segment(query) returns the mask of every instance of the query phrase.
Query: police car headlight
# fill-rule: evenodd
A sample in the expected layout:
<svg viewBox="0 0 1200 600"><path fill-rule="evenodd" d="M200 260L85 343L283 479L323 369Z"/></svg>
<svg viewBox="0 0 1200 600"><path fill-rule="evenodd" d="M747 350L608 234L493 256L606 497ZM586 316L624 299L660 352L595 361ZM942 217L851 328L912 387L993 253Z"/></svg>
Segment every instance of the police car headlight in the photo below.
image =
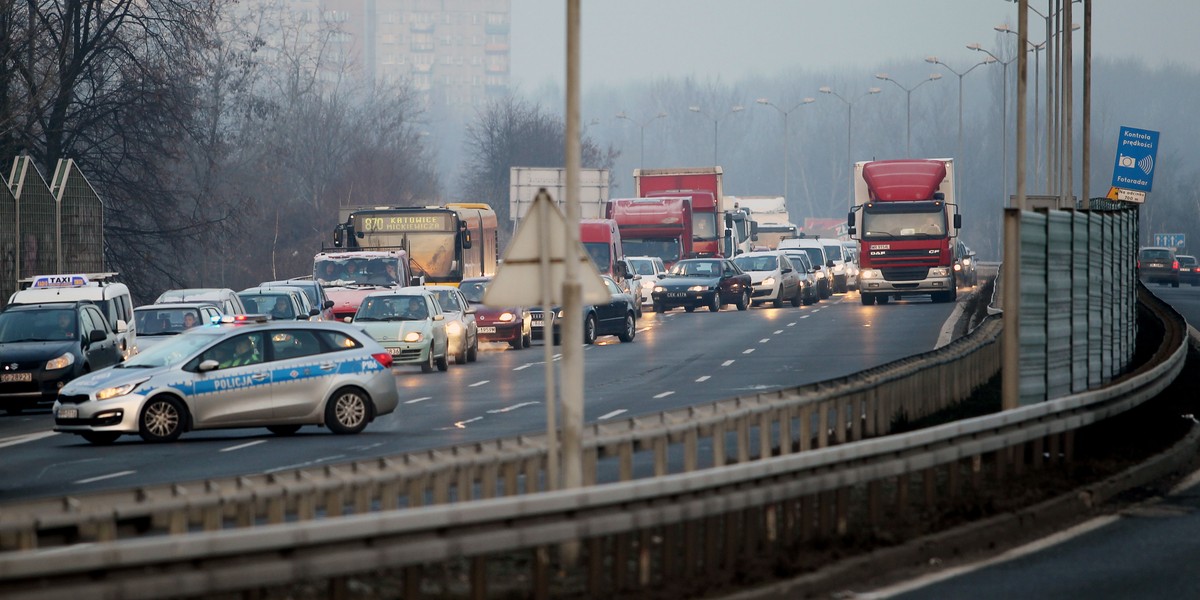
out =
<svg viewBox="0 0 1200 600"><path fill-rule="evenodd" d="M859 279L882 279L882 275L880 270L874 269L863 269L859 271Z"/></svg>
<svg viewBox="0 0 1200 600"><path fill-rule="evenodd" d="M946 267L935 267L929 269L929 277L945 277L950 275L950 268Z"/></svg>
<svg viewBox="0 0 1200 600"><path fill-rule="evenodd" d="M447 325L447 330L449 334L456 335L462 331L462 325L457 321L450 321Z"/></svg>
<svg viewBox="0 0 1200 600"><path fill-rule="evenodd" d="M62 369L74 364L75 358L73 354L67 352L51 360L46 363L45 370L55 370Z"/></svg>
<svg viewBox="0 0 1200 600"><path fill-rule="evenodd" d="M130 393L147 380L142 380L121 385L103 389L96 393L97 400L104 400L124 396Z"/></svg>
<svg viewBox="0 0 1200 600"><path fill-rule="evenodd" d="M772 287L775 285L776 281L774 277L768 277L762 281L763 286L768 287Z"/></svg>
<svg viewBox="0 0 1200 600"><path fill-rule="evenodd" d="M504 312L499 316L498 320L501 322L510 322L515 319L515 315L510 312Z"/></svg>
<svg viewBox="0 0 1200 600"><path fill-rule="evenodd" d="M403 341L412 343L421 341L423 337L420 332L413 331L408 333L404 336Z"/></svg>

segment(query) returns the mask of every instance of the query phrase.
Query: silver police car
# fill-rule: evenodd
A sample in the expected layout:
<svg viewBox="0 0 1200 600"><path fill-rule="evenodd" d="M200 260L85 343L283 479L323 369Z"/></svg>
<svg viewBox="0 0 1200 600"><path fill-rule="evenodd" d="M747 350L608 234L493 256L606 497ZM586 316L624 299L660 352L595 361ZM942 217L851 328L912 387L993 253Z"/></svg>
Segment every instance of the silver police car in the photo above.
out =
<svg viewBox="0 0 1200 600"><path fill-rule="evenodd" d="M360 433L373 418L393 412L399 401L396 381L391 371L392 356L359 327L334 322L270 321L264 316L224 316L221 323L198 327L154 346L118 365L77 378L61 389L53 408L56 432L77 434L93 444L110 444L124 434L137 434L149 442L175 441L184 431L225 428L264 427L278 435L291 435L305 425L324 425L336 434Z"/></svg>

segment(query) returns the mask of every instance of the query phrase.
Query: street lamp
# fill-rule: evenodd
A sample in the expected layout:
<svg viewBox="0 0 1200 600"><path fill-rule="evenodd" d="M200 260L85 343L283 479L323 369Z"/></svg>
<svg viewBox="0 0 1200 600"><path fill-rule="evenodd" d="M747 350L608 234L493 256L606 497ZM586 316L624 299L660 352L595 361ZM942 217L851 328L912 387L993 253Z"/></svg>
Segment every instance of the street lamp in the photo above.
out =
<svg viewBox="0 0 1200 600"><path fill-rule="evenodd" d="M910 146L911 140L911 93L922 85L926 83L940 79L942 77L940 73L933 73L929 77L910 88L904 86L885 73L881 73L874 76L878 79L889 81L906 92L906 126L907 130L906 139L906 156L911 156L911 150Z"/></svg>
<svg viewBox="0 0 1200 600"><path fill-rule="evenodd" d="M869 95L877 94L881 92L881 88L875 87L868 88L866 92L853 100L848 100L836 92L829 86L822 86L818 89L821 93L830 94L836 97L847 105L847 133L846 162L847 166L850 170L850 176L847 178L849 182L849 187L848 206L853 207L854 203L854 172L853 168L851 147L852 123L852 110L855 102Z"/></svg>
<svg viewBox="0 0 1200 600"><path fill-rule="evenodd" d="M713 120L714 126L714 156L713 163L715 167L718 163L718 146L719 124L723 119L731 114L743 111L744 107L740 105L736 105L731 108L729 112L716 117L714 117L701 109L699 106L689 106L687 110L700 114Z"/></svg>
<svg viewBox="0 0 1200 600"><path fill-rule="evenodd" d="M784 119L784 134L783 138L784 142L783 153L784 177L783 192L785 199L788 198L789 148L790 144L789 129L789 117L790 113L807 104L815 102L815 98L811 97L805 97L797 104L786 111L780 108L765 98L760 98L755 101L759 104L772 107L782 114Z"/></svg>
<svg viewBox="0 0 1200 600"><path fill-rule="evenodd" d="M1009 198L1007 172L1007 141L1008 137L1007 122L1007 89L1008 85L1007 70L1008 65L1015 60L1016 56L1006 61L1001 60L996 55L984 48L978 43L971 43L966 46L968 49L985 53L1003 66L1002 99L1002 155L1002 184L1003 206L1007 206Z"/></svg>
<svg viewBox="0 0 1200 600"><path fill-rule="evenodd" d="M979 62L962 72L957 71L954 68L943 62L935 56L929 56L925 60L929 63L943 66L958 77L959 82L958 93L958 135L956 151L956 158L962 159L963 108L963 78L977 67L997 62L994 58L989 56L984 60ZM956 182L962 178L956 177Z"/></svg>
<svg viewBox="0 0 1200 600"><path fill-rule="evenodd" d="M640 122L628 117L624 111L616 114L616 118L627 120L638 125L640 132L640 147L639 166L644 168L644 130L647 125L658 119L667 117L666 112L660 112L656 115L644 121Z"/></svg>

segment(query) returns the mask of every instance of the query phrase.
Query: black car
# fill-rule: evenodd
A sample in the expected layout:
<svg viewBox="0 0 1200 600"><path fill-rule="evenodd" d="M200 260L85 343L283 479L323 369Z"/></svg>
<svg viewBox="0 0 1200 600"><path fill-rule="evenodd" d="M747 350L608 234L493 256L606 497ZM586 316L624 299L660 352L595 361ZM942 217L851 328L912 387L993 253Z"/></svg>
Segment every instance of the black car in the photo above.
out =
<svg viewBox="0 0 1200 600"><path fill-rule="evenodd" d="M1195 256L1181 254L1176 257L1179 263L1180 278L1180 282L1195 286L1200 285L1200 264Z"/></svg>
<svg viewBox="0 0 1200 600"><path fill-rule="evenodd" d="M124 331L113 332L98 307L88 302L12 305L0 313L0 404L8 414L19 414L23 409L52 404L63 386L80 375L118 363L122 358L117 334Z"/></svg>
<svg viewBox="0 0 1200 600"><path fill-rule="evenodd" d="M734 304L738 310L745 310L749 307L752 288L751 276L744 272L731 261L726 259L689 259L676 262L659 281L652 294L654 310L660 313L678 306L684 307L687 312L692 312L698 307L706 307L712 312L718 312L723 305Z"/></svg>
<svg viewBox="0 0 1200 600"><path fill-rule="evenodd" d="M616 335L623 342L632 342L636 333L636 308L638 301L628 293L622 290L610 276L602 275L602 279L611 296L609 303L583 305L584 344L593 344L600 335ZM533 307L529 309L532 320L532 338L537 339L544 339L544 311L539 307ZM561 307L556 307L553 335L554 344L560 343L559 323L563 315Z"/></svg>
<svg viewBox="0 0 1200 600"><path fill-rule="evenodd" d="M1174 248L1166 247L1145 247L1140 250L1138 256L1138 276L1145 284L1158 283L1178 288L1180 281L1180 267Z"/></svg>

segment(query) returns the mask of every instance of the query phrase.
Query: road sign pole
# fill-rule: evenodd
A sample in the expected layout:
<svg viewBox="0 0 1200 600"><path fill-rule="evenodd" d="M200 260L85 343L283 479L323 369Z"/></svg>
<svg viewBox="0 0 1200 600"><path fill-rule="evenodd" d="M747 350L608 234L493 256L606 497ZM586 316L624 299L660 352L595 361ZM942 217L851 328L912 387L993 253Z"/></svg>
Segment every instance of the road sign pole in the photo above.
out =
<svg viewBox="0 0 1200 600"><path fill-rule="evenodd" d="M547 428L547 490L555 490L559 488L559 449L556 410L557 400L555 387L552 334L554 321L553 300L553 279L551 273L551 234L548 230L551 222L549 211L552 206L550 201L534 202L540 221L539 233L541 286L543 323L543 341L544 381ZM540 199L545 192L538 194Z"/></svg>
<svg viewBox="0 0 1200 600"><path fill-rule="evenodd" d="M582 291L578 250L581 209L579 201L579 177L581 164L580 129L580 0L567 0L567 73L565 163L566 169L566 247L563 284L563 308L564 320L560 328L562 344L563 362L561 370L563 407L563 480L565 488L576 488L582 485L583 373L583 348Z"/></svg>

